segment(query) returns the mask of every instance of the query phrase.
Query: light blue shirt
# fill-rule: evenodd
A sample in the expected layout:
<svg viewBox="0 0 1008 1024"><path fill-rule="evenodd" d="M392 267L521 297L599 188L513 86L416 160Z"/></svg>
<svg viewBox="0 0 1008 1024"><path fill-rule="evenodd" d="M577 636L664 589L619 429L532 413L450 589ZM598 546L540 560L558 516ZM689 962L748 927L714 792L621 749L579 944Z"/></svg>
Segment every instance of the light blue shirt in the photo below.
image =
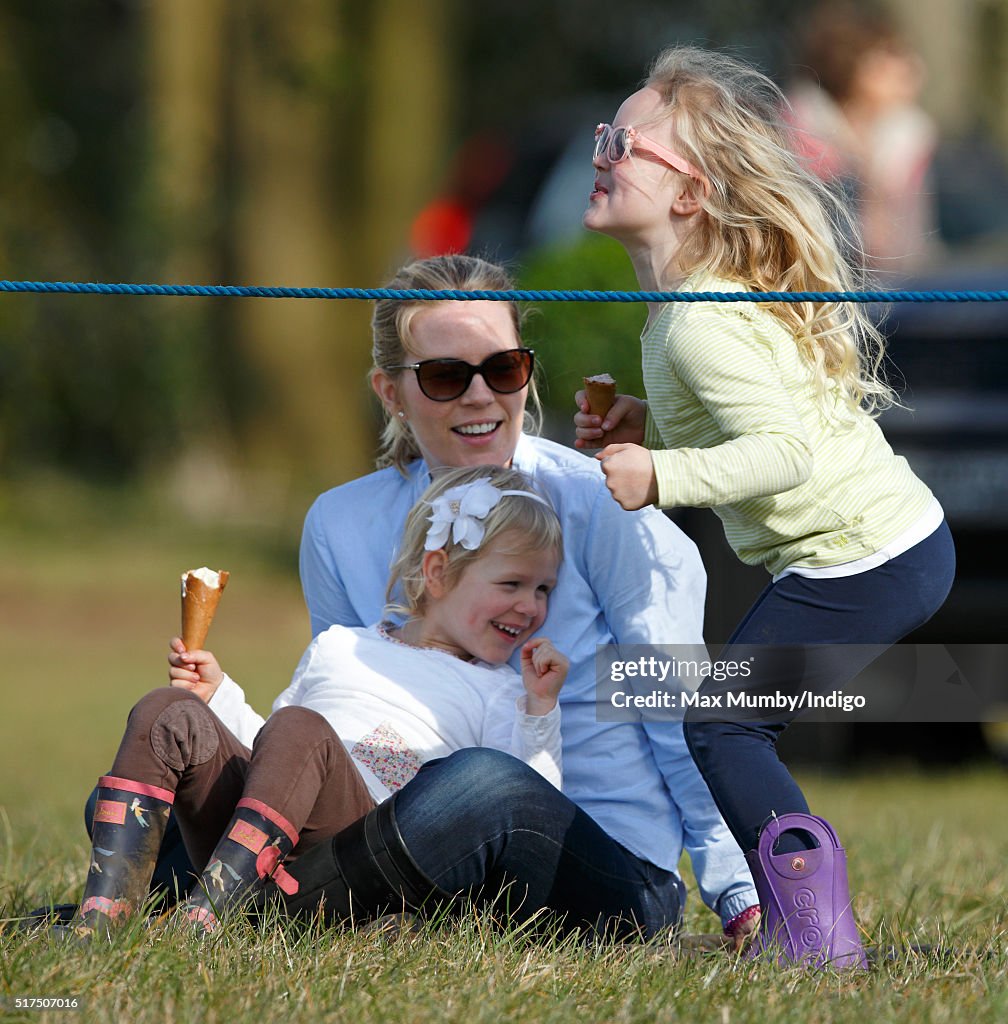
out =
<svg viewBox="0 0 1008 1024"><path fill-rule="evenodd" d="M694 763L678 722L602 722L596 714L595 653L599 644L701 644L706 577L696 546L670 520L652 508L629 514L608 494L598 462L549 440L522 435L512 465L527 474L554 505L563 528L564 556L542 633L570 658L570 671L561 692L564 777L563 790L609 834L634 854L669 871L676 871L683 850L688 851L703 901L726 921L758 901L747 866ZM383 469L323 493L307 513L301 545L300 572L314 636L333 625L368 626L382 618L389 569L407 514L431 481L425 463L412 463L405 478L394 468ZM517 652L511 664L521 671Z"/></svg>

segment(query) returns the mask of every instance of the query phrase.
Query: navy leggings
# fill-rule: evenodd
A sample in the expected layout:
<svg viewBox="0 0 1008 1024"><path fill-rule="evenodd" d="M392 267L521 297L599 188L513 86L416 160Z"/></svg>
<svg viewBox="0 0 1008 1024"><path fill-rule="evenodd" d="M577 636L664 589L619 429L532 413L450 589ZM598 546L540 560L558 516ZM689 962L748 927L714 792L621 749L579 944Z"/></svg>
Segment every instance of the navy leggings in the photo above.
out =
<svg viewBox="0 0 1008 1024"><path fill-rule="evenodd" d="M955 548L946 522L934 533L901 555L867 572L839 578L810 578L789 574L766 588L734 632L722 657L731 658L731 645L869 645L890 646L924 623L939 609L950 591L955 571ZM783 712L772 721L703 721L696 713L687 713L684 730L688 746L725 820L743 851L755 850L761 828L774 814L809 813L807 801L776 752L776 741L795 715ZM787 677L787 668L796 664L785 657L753 660L754 675L746 680L746 690L777 688L794 691L799 680ZM851 647L849 657L833 658L816 679L815 691L826 694L852 680L871 658L857 657L865 648ZM782 835L779 848L783 852L801 842L792 832ZM724 686L708 678L700 688L701 693L723 692ZM801 678L801 687L808 688L808 677Z"/></svg>

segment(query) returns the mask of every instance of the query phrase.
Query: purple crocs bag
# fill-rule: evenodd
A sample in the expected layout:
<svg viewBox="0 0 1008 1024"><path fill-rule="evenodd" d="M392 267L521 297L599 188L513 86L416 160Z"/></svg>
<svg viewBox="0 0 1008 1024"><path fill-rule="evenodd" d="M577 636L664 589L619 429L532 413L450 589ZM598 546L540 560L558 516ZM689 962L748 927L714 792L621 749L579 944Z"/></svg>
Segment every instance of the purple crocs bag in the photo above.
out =
<svg viewBox="0 0 1008 1024"><path fill-rule="evenodd" d="M847 969L866 967L866 960L851 907L845 853L833 828L822 818L801 813L790 813L772 819L761 832L757 848L746 855L760 901L763 916L758 940L750 950L750 957L764 953L777 957L778 964L798 963L811 966ZM816 848L781 854L772 853L774 846L780 834L794 830L806 832L819 844Z"/></svg>

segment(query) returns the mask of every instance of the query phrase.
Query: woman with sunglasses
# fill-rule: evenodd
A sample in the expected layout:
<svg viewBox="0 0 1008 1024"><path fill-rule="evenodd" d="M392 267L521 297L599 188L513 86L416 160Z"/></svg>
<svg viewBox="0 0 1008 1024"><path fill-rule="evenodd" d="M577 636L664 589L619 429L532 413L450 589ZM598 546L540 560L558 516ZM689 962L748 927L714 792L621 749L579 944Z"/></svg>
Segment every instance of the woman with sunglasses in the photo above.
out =
<svg viewBox="0 0 1008 1024"><path fill-rule="evenodd" d="M590 414L582 392L577 395L577 446L597 448L608 487L623 508L709 506L722 518L727 539L744 563L765 565L774 578L732 636L724 658L755 656L745 688L792 694L811 686L828 694L853 678L880 647L894 643L930 618L946 598L954 575L954 548L941 507L904 460L893 454L872 415L895 397L879 373L884 341L859 305L827 303L651 303L641 341L647 402L621 395L604 419ZM628 251L642 289L696 292L849 290L854 284L840 240L856 237L840 202L793 156L778 89L761 73L729 57L701 50L673 49L659 55L647 80L596 133L595 182L583 224L618 240ZM839 874L816 878L814 868L826 851L807 854L811 836L841 856L835 832L808 812L806 800L775 752L776 740L794 715L781 712L770 722L685 720L689 746L740 846L746 851L766 916L761 941L781 958L858 965L865 959ZM800 927L781 910L786 890L811 910ZM699 692L714 697L722 690L709 678ZM782 832L775 856L771 840Z"/></svg>
<svg viewBox="0 0 1008 1024"><path fill-rule="evenodd" d="M598 644L701 644L706 577L695 546L672 522L651 508L629 516L609 497L598 462L534 434L538 416L533 353L521 344L521 316L515 303L496 301L419 301L386 299L375 304L371 382L387 416L378 471L321 494L307 514L301 546L301 576L314 637L335 625L360 628L382 620L386 583L407 515L439 469L487 465L517 468L551 501L561 522L565 554L543 628L570 657L570 671L561 693L564 793L526 773L520 761L483 749L466 749L431 763L394 795L382 833L316 846L293 867L303 891L340 885L350 844L358 886L372 876L377 907L393 884L408 903L409 884L417 869L446 893L514 882L527 892L547 893L542 904L574 921L634 922L645 937L681 922L685 890L677 871L681 853L688 852L701 896L737 943L753 928L759 912L751 876L685 745L681 729L657 724L599 719L594 658ZM397 289L509 290L514 284L501 266L460 255L419 260L405 266L388 286ZM155 886L169 890L192 874L177 825L171 820L154 874ZM361 892L354 912L366 915L368 894ZM504 848L512 873L501 878Z"/></svg>
<svg viewBox="0 0 1008 1024"><path fill-rule="evenodd" d="M378 471L322 494L307 515L301 549L301 577L314 635L334 624L357 627L380 619L389 564L408 511L440 468L491 465L521 469L553 504L562 523L565 553L544 629L570 657L570 672L559 697L563 713L564 792L539 784L515 761L473 748L428 765L394 797L398 833L386 861L414 863L445 892L469 891L500 880L499 854L505 845L524 870L512 879L527 891L549 893L544 904L577 920L634 920L644 936L681 921L684 889L677 870L682 850L688 850L703 899L734 932L750 927L756 898L748 871L685 747L681 731L598 719L595 686L595 645L618 643L701 643L705 576L694 545L667 519L652 509L628 516L611 500L596 462L533 434L538 407L533 376L534 354L521 343L521 316L515 304L501 301L418 301L385 299L377 302L373 318L372 386L387 417ZM392 289L508 290L514 285L502 267L461 254L414 261L388 283ZM340 872L327 846L304 856L299 868L315 884ZM641 587L651 593L652 608L640 606Z"/></svg>

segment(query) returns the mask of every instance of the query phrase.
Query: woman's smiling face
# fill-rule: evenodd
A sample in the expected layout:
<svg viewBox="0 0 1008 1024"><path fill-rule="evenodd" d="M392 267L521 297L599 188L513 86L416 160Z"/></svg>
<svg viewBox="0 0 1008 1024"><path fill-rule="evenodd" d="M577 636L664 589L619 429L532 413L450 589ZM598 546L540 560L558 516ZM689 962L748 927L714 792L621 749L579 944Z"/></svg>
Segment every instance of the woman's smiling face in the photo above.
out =
<svg viewBox="0 0 1008 1024"><path fill-rule="evenodd" d="M510 466L522 429L529 386L509 395L493 391L480 374L475 375L461 397L444 402L432 401L421 392L413 370L401 370L394 376L382 370L375 374L374 388L392 415L403 414L429 467ZM417 311L410 322L407 361L450 358L476 365L497 352L518 348L521 344L508 303L489 301L439 301Z"/></svg>

